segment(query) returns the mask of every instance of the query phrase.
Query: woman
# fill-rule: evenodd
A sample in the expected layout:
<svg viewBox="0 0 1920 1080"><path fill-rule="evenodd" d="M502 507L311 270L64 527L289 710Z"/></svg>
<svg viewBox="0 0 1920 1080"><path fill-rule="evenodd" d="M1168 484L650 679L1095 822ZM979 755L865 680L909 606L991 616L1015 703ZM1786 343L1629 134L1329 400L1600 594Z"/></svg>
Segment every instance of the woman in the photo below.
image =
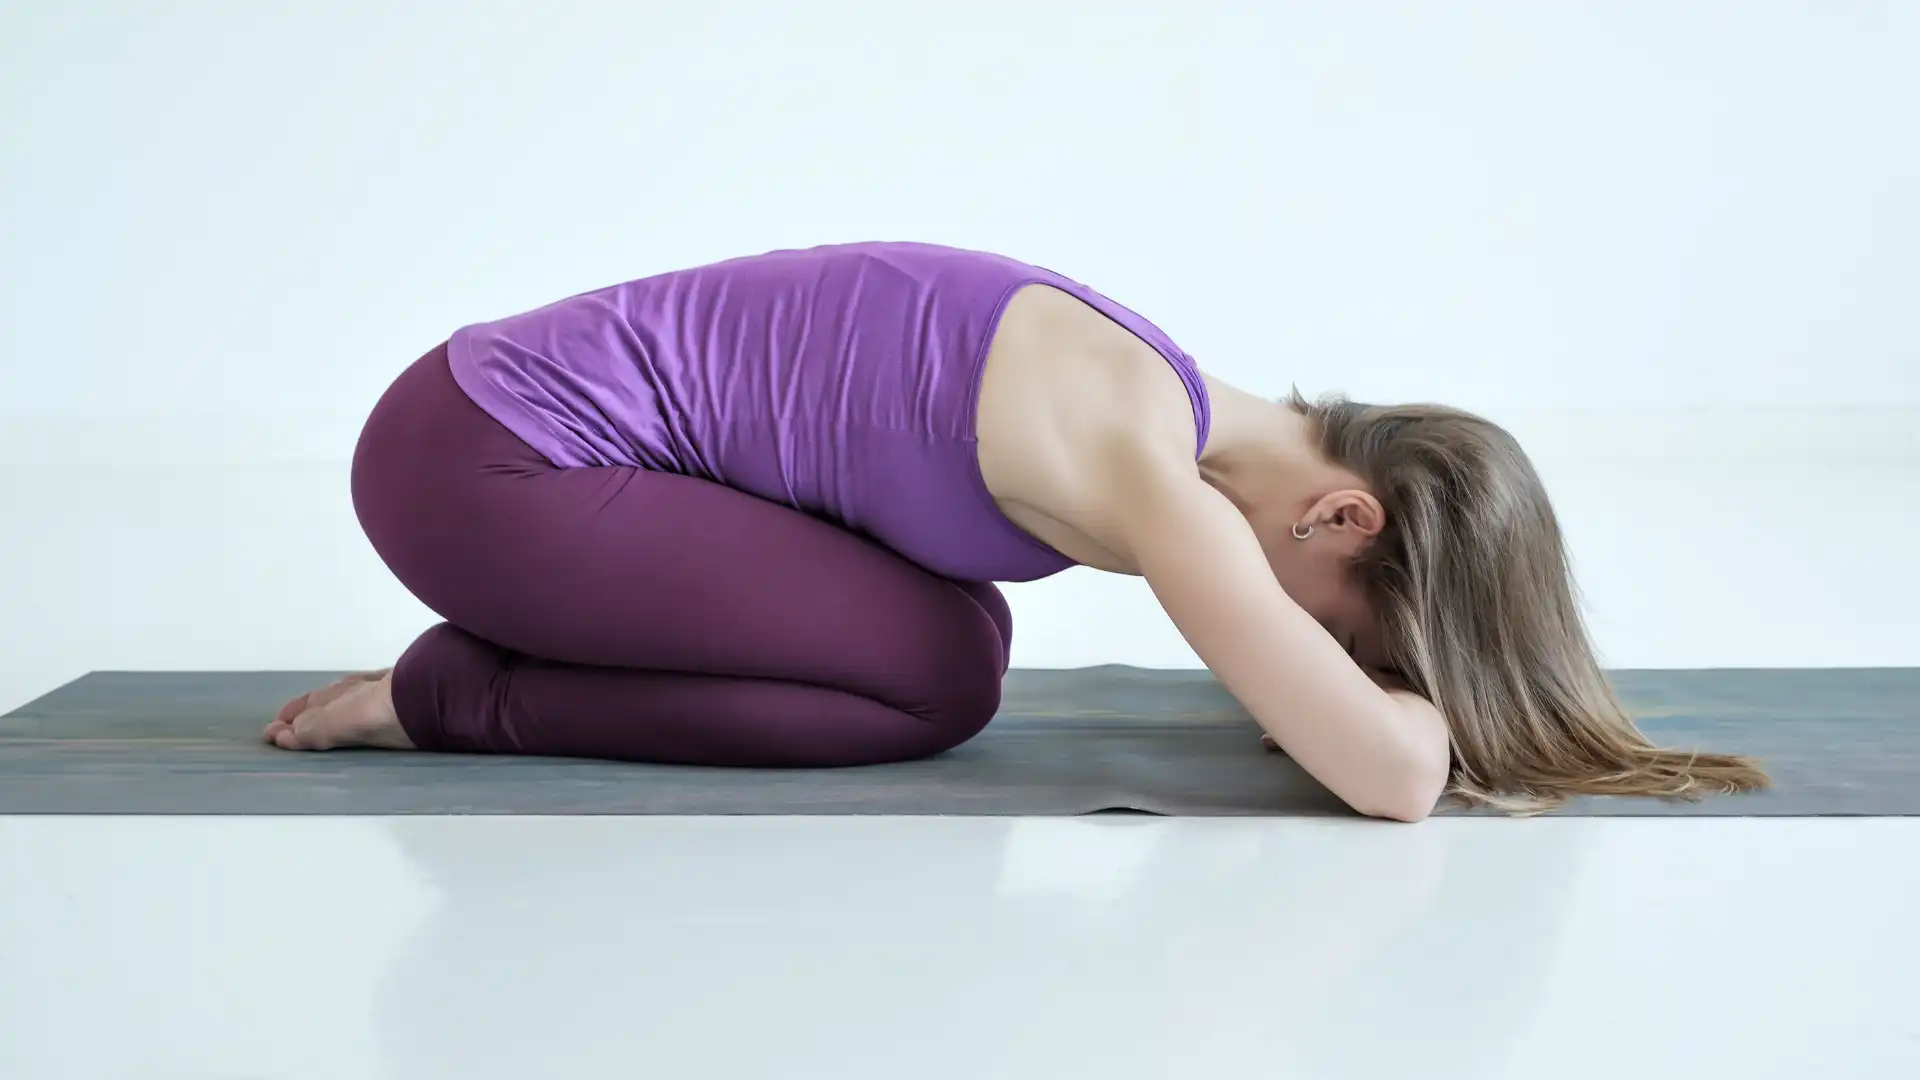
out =
<svg viewBox="0 0 1920 1080"><path fill-rule="evenodd" d="M1747 759L1654 748L1623 713L1593 655L1576 607L1558 526L1537 475L1504 430L1451 408L1267 401L1208 377L1154 325L1072 280L999 256L917 244L871 243L777 252L629 282L457 333L404 372L373 412L355 454L355 509L372 544L405 586L442 617L385 673L351 678L288 702L264 736L281 749L381 748L558 755L733 766L834 766L902 761L952 749L994 716L1011 640L1008 608L991 582L1035 580L1078 564L1144 577L1189 643L1280 748L1361 814L1417 822L1444 796L1530 809L1579 793L1679 796L1760 788L1767 778Z"/></svg>

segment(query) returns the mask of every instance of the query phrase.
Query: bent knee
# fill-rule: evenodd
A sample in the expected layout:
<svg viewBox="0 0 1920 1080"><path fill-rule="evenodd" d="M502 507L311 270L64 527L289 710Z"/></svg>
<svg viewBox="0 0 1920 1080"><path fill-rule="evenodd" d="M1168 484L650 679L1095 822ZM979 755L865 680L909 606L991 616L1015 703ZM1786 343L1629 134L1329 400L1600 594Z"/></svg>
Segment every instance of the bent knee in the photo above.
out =
<svg viewBox="0 0 1920 1080"><path fill-rule="evenodd" d="M915 722L923 727L921 756L941 753L961 745L980 733L991 721L997 713L1001 698L1001 681L997 671L992 678L982 683L968 687L964 692L955 692L912 714Z"/></svg>
<svg viewBox="0 0 1920 1080"><path fill-rule="evenodd" d="M898 688L881 699L903 714L908 727L906 757L921 757L950 750L977 735L995 717L1001 701L1004 670L1002 648L998 634L987 634L963 649L953 650L917 665Z"/></svg>

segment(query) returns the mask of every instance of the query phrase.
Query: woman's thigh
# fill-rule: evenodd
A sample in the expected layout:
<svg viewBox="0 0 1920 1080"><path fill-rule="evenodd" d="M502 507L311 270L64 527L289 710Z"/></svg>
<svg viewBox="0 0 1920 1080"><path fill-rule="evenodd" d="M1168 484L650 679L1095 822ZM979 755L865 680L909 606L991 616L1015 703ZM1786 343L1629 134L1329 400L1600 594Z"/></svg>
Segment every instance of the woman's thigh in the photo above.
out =
<svg viewBox="0 0 1920 1080"><path fill-rule="evenodd" d="M545 462L464 396L437 349L401 377L370 419L355 458L355 506L377 551L417 598L455 625L513 651L573 664L795 681L843 690L906 708L958 682L998 681L1005 668L1007 615L993 586L951 583L844 528L704 480L625 467L558 469Z"/></svg>

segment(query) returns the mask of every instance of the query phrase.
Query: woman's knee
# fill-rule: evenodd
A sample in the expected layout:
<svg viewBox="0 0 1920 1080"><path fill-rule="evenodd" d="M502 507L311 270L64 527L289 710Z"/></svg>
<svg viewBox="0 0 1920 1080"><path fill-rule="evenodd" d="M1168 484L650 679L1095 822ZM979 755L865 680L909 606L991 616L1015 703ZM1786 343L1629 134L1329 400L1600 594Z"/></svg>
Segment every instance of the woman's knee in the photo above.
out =
<svg viewBox="0 0 1920 1080"><path fill-rule="evenodd" d="M972 692L943 703L925 719L929 726L927 753L938 753L955 748L976 736L990 723L997 713L1001 698L1001 685L997 676L991 683L977 688Z"/></svg>
<svg viewBox="0 0 1920 1080"><path fill-rule="evenodd" d="M913 756L924 756L950 750L977 735L995 716L1001 703L1005 649L998 632L983 632L972 636L968 641L921 665L912 685L903 687L890 703L911 718Z"/></svg>

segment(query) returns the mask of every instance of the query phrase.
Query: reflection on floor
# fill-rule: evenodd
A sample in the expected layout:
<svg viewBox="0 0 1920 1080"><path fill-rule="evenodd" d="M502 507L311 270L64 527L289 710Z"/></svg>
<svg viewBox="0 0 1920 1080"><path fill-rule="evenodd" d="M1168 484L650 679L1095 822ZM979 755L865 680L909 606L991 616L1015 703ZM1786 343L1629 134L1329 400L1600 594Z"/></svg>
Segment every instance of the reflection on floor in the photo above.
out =
<svg viewBox="0 0 1920 1080"><path fill-rule="evenodd" d="M540 819L0 818L0 1076L20 1080L158 1077L465 1078L523 1077L1126 1078L1869 1076L1920 1075L1920 819L1435 821L1413 828L1340 821L1108 819Z"/></svg>

